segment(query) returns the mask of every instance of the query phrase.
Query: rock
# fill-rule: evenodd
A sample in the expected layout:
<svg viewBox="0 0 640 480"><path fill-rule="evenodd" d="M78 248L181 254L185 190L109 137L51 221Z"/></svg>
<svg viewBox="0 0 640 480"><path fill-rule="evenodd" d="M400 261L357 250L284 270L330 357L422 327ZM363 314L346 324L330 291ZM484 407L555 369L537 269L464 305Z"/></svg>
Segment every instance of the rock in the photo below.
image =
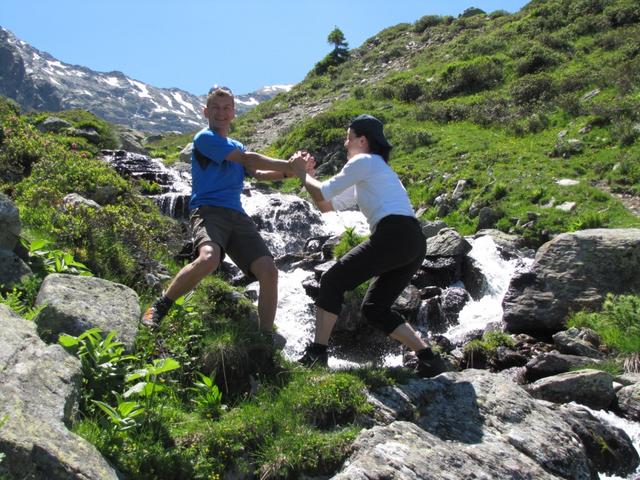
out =
<svg viewBox="0 0 640 480"><path fill-rule="evenodd" d="M530 271L521 273L513 277L503 300L504 320L508 331L516 333L551 334L562 330L569 312L574 311L599 309L607 293L622 294L640 292L640 229L595 229L562 234L541 246L537 253Z"/></svg>
<svg viewBox="0 0 640 480"><path fill-rule="evenodd" d="M457 287L451 287L444 290L441 297L441 307L448 325L452 326L458 324L458 317L460 312L471 299L471 297L465 289Z"/></svg>
<svg viewBox="0 0 640 480"><path fill-rule="evenodd" d="M66 131L67 135L83 138L90 142L97 145L100 141L100 136L98 132L93 128L71 128Z"/></svg>
<svg viewBox="0 0 640 480"><path fill-rule="evenodd" d="M7 196L0 192L0 249L4 249L10 251L14 249L20 235L21 227L18 209L11 200Z"/></svg>
<svg viewBox="0 0 640 480"><path fill-rule="evenodd" d="M334 479L347 480L417 479L447 480L460 478L505 479L524 478L547 479L569 478L576 479L591 479L595 473L580 437L573 431L572 426L558 411L528 395L522 388L503 376L477 370L468 370L458 373L449 372L428 380L414 380L405 385L388 386L369 393L369 401L375 407L371 418L377 426L361 431L353 445L353 453Z"/></svg>
<svg viewBox="0 0 640 480"><path fill-rule="evenodd" d="M466 255L472 248L470 244L456 231L454 229L446 228L440 230L436 235L428 239L426 255L428 257L453 257Z"/></svg>
<svg viewBox="0 0 640 480"><path fill-rule="evenodd" d="M180 151L179 156L179 161L183 163L190 163L191 161L191 157L193 148L193 144L192 142L188 144Z"/></svg>
<svg viewBox="0 0 640 480"><path fill-rule="evenodd" d="M527 364L527 357L521 353L504 346L499 346L489 359L488 366L494 371L498 371L516 367L521 367Z"/></svg>
<svg viewBox="0 0 640 480"><path fill-rule="evenodd" d="M0 249L0 290L11 290L13 286L25 280L32 275L32 271L28 265L14 253L8 250Z"/></svg>
<svg viewBox="0 0 640 480"><path fill-rule="evenodd" d="M484 207L480 208L478 215L478 223L476 229L477 232L484 229L490 229L494 228L497 222L504 215L499 212L489 207Z"/></svg>
<svg viewBox="0 0 640 480"><path fill-rule="evenodd" d="M101 207L98 203L93 200L85 198L80 195L76 193L72 193L65 195L62 201L62 208L69 210L75 210L79 208L91 208L100 209Z"/></svg>
<svg viewBox="0 0 640 480"><path fill-rule="evenodd" d="M613 388L613 378L609 373L595 370L586 369L580 371L564 373L541 379L529 385L527 389L534 397L557 403L568 403L574 401L594 409L606 409L610 407L616 398Z"/></svg>
<svg viewBox="0 0 640 480"><path fill-rule="evenodd" d="M519 453L517 449L506 444L488 443L481 446L466 443L458 444L445 443L436 435L422 429L410 422L397 421L385 427L376 427L362 432L352 446L354 452L340 473L332 477L332 480L384 480L391 479L414 480L447 480L455 478L489 478L494 479L535 478L541 480L551 480L559 478L548 473L531 459ZM504 461L507 455L511 461ZM587 470L585 465L585 479Z"/></svg>
<svg viewBox="0 0 640 480"><path fill-rule="evenodd" d="M483 229L477 231L472 238L477 239L483 236L490 236L496 246L501 257L505 259L511 259L529 255L532 257L534 255L528 251L524 251L526 243L525 239L516 235L507 234L499 230L491 229Z"/></svg>
<svg viewBox="0 0 640 480"><path fill-rule="evenodd" d="M44 279L34 306L44 306L34 320L43 339L50 342L56 341L60 332L76 336L93 327L99 327L105 334L111 331L117 331L116 338L129 349L133 346L141 313L137 294L128 287L95 277L84 277L62 274L50 274Z"/></svg>
<svg viewBox="0 0 640 480"><path fill-rule="evenodd" d="M48 116L43 122L39 124L38 128L43 132L52 132L57 133L65 129L73 127L71 123L65 120L58 117L52 116Z"/></svg>
<svg viewBox="0 0 640 480"><path fill-rule="evenodd" d="M596 335L595 332L589 330L590 333L585 333L588 329L571 328L557 333L552 336L555 345L560 352L564 354L575 355L593 358L601 358L602 354L597 349L597 345L599 345L599 337L596 345L586 339L591 335Z"/></svg>
<svg viewBox="0 0 640 480"><path fill-rule="evenodd" d="M145 155L150 154L142 144L145 138L143 133L135 130L124 127L118 127L117 131L119 139L119 144L118 149Z"/></svg>
<svg viewBox="0 0 640 480"><path fill-rule="evenodd" d="M624 417L636 422L640 422L640 383L622 387L617 393L618 405L618 409Z"/></svg>
<svg viewBox="0 0 640 480"><path fill-rule="evenodd" d="M598 472L623 477L630 475L634 472L640 462L640 458L629 437L624 431L611 425L601 422L586 409L569 405L561 405L558 411L562 414L565 421L571 425L573 430L580 438L586 449L588 458ZM623 457L626 461L620 461Z"/></svg>
<svg viewBox="0 0 640 480"><path fill-rule="evenodd" d="M580 182L579 180L569 179L561 179L554 182L558 185L563 186L574 186L579 184Z"/></svg>
<svg viewBox="0 0 640 480"><path fill-rule="evenodd" d="M422 265L410 282L419 288L423 288L429 286L436 286L444 289L460 279L462 275L462 257L429 257L424 260Z"/></svg>
<svg viewBox="0 0 640 480"><path fill-rule="evenodd" d="M428 239L436 235L441 230L446 227L446 223L442 221L427 221L422 223L422 231L425 237Z"/></svg>
<svg viewBox="0 0 640 480"><path fill-rule="evenodd" d="M469 295L475 300L480 300L489 286L487 280L482 271L482 268L477 260L467 255L462 258L461 278L465 288Z"/></svg>
<svg viewBox="0 0 640 480"><path fill-rule="evenodd" d="M5 306L0 304L0 393L0 419L4 419L0 434L0 452L6 456L0 464L0 477L43 480L78 480L83 479L118 480L118 474L90 443L68 430L67 425L71 423L81 382L80 362L58 345L47 345L38 337L34 324L19 317Z"/></svg>
<svg viewBox="0 0 640 480"><path fill-rule="evenodd" d="M564 373L574 369L588 365L592 365L601 361L592 358L573 355L562 354L555 351L554 352L544 353L532 359L526 364L527 374L527 378L532 382L542 378Z"/></svg>
<svg viewBox="0 0 640 480"><path fill-rule="evenodd" d="M568 202L564 202L561 204L556 206L555 208L562 211L566 212L570 212L574 210L576 206L576 202L572 202L566 201Z"/></svg>

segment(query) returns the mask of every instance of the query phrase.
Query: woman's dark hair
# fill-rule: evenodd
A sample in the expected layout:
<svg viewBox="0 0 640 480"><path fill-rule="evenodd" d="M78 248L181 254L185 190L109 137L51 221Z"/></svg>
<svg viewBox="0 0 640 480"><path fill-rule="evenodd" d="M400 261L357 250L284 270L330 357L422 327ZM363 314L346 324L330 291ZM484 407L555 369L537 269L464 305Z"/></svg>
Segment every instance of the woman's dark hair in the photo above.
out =
<svg viewBox="0 0 640 480"><path fill-rule="evenodd" d="M382 128L380 123L379 131L372 132L370 129L367 129L367 124L365 123L354 121L350 126L351 130L354 132L356 136L360 137L364 135L368 141L370 152L381 156L387 164L389 161L390 153L393 147L387 142L382 133ZM383 146L375 137L376 134L381 136L382 140L388 144ZM380 122L376 119L377 122Z"/></svg>

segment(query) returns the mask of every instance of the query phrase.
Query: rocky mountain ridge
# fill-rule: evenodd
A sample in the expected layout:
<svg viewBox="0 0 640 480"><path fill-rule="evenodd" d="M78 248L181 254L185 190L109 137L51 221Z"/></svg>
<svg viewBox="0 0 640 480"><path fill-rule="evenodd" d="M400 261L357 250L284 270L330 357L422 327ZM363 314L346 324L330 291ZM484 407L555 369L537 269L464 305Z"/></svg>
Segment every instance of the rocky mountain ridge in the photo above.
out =
<svg viewBox="0 0 640 480"><path fill-rule="evenodd" d="M200 128L202 124L201 110L206 95L195 95L177 88L159 88L131 78L119 71L97 72L83 66L66 64L47 53L36 49L16 37L9 31L0 26L0 94L17 101L23 109L55 111L77 108L87 110L110 122L138 130L156 133L170 131L188 132ZM292 85L274 85L264 87L254 92L236 97L238 113L243 113L281 92L288 91Z"/></svg>

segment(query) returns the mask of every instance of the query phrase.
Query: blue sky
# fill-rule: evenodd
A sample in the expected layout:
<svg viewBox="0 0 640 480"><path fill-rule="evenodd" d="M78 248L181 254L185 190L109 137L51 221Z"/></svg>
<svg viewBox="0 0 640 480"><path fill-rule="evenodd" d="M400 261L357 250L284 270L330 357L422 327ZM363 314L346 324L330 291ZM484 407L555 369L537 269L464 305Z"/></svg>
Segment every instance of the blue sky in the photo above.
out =
<svg viewBox="0 0 640 480"><path fill-rule="evenodd" d="M457 16L472 5L489 12L501 9L516 13L528 2L521 0L450 0L444 1L410 0L234 0L223 2L212 0L0 0L0 25L36 48L49 53L63 62L80 65L102 72L118 70L133 78L158 87L177 87L195 94L203 94L215 83L229 87L239 94L251 92L265 85L295 83L303 79L312 66L332 49L325 39L336 25L342 30L351 48L355 48L384 28L403 22L413 23L423 15L432 14Z"/></svg>

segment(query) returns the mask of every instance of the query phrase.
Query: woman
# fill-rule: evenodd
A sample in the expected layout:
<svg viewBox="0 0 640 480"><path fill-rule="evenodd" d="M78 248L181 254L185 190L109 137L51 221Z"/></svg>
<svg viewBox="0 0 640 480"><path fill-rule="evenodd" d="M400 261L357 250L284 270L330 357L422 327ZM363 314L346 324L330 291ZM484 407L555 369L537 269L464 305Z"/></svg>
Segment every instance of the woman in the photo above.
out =
<svg viewBox="0 0 640 480"><path fill-rule="evenodd" d="M405 190L398 177L388 164L391 146L384 136L382 122L371 115L360 115L353 120L349 126L345 143L348 161L341 171L329 180L321 182L305 173L305 155L299 154L292 158L295 170L321 212L347 208L355 203L366 217L371 231L370 238L350 251L322 276L317 306L315 340L307 347L303 356L299 361L307 366L328 365L327 347L330 335L341 309L344 293L371 279L361 307L362 314L366 320L415 352L417 359L414 371L422 377L437 375L445 370L444 362L438 354L432 351L413 328L391 306L423 262L426 249L426 241Z"/></svg>

